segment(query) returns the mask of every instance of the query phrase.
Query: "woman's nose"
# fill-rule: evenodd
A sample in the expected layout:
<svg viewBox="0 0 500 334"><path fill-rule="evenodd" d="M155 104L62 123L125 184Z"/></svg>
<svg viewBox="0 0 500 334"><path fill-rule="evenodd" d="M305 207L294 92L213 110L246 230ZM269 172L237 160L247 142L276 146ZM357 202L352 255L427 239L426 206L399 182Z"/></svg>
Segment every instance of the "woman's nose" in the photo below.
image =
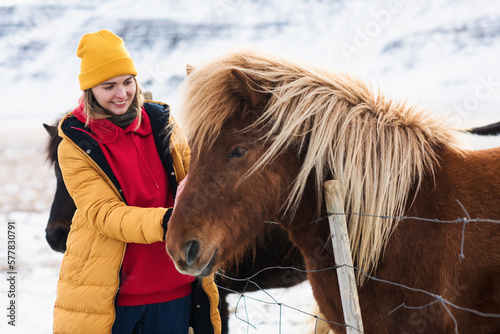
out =
<svg viewBox="0 0 500 334"><path fill-rule="evenodd" d="M116 90L115 95L116 97L120 97L121 98L126 97L126 91L124 87L120 86L118 86Z"/></svg>

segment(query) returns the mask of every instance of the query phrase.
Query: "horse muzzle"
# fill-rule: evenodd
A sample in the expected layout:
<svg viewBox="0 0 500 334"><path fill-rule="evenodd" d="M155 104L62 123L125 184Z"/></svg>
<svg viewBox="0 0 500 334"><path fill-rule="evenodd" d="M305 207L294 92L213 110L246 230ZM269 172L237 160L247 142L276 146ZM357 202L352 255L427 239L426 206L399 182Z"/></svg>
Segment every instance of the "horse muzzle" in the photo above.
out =
<svg viewBox="0 0 500 334"><path fill-rule="evenodd" d="M166 246L167 251L171 256L178 271L183 274L192 276L203 277L209 276L213 272L218 259L219 248L216 248L210 251L204 250L201 242L197 240L189 240L177 251L170 249L168 242Z"/></svg>
<svg viewBox="0 0 500 334"><path fill-rule="evenodd" d="M68 237L69 229L61 227L58 227L54 228L47 228L46 231L46 239L51 248L55 251L63 253L66 251L66 242Z"/></svg>

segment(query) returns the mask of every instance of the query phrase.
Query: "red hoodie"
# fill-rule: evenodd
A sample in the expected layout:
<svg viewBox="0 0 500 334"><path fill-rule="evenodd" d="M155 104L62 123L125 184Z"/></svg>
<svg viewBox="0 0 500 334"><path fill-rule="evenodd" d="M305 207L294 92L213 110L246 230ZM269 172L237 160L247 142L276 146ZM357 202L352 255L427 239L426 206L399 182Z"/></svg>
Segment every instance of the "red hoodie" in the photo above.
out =
<svg viewBox="0 0 500 334"><path fill-rule="evenodd" d="M105 119L92 120L87 133L97 141L123 191L124 198L129 206L146 207L173 207L174 201L166 172L160 160L153 137L149 118L143 107L141 126L136 130L138 119L124 129ZM116 304L126 306L160 303L184 297L191 293L191 283L195 277L181 275L176 269L171 259L167 253L163 241L151 244L128 243L122 265L120 287ZM73 113L77 119L85 123L86 116L83 112L83 106L78 106Z"/></svg>

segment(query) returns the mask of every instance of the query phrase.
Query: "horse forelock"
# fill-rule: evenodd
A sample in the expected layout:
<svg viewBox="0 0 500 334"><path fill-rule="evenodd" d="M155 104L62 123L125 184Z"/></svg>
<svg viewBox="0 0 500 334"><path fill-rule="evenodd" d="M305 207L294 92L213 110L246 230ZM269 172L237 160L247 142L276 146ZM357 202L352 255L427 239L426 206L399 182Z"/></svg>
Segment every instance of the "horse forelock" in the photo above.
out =
<svg viewBox="0 0 500 334"><path fill-rule="evenodd" d="M237 69L241 71L259 86L261 91L271 96L259 119L251 127L255 129L267 129L264 137L270 144L268 149L251 171L262 168L281 152L292 149L302 152L303 163L285 206L286 210L292 214L296 211L310 175L314 172L319 213L323 196L323 182L331 176L340 181L345 211L354 214L348 216L349 234L354 262L364 273L371 273L379 262L386 244L398 221L393 218L382 218L382 216L396 217L403 214L411 191L417 192L425 175L432 177L439 160L436 151L441 147L456 148L455 131L443 122L430 116L423 108L392 100L379 91L373 89L360 80L343 73L333 73L259 53L246 51L228 56L201 67L190 74L185 84L186 93L181 117L191 143L199 152L210 147L219 134L224 123L237 112L241 111L241 102L228 85L231 70ZM358 271L358 280L362 284L366 277Z"/></svg>

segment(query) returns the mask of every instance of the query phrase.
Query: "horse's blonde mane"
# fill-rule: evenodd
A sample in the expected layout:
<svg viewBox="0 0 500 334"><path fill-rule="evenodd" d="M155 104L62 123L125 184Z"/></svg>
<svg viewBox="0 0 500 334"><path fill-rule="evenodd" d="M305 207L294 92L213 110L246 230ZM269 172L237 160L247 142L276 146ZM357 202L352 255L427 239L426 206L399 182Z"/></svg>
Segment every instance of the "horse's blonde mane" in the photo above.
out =
<svg viewBox="0 0 500 334"><path fill-rule="evenodd" d="M331 176L340 181L345 211L354 214L347 217L352 252L355 265L366 273L371 273L380 259L386 244L397 223L397 219L380 217L385 216L395 217L402 215L411 189L418 190L424 175L432 175L438 163L436 148L445 146L456 148L454 132L442 122L432 118L420 108L389 100L383 94L368 87L361 81L346 74L328 72L252 51L246 51L230 55L195 69L184 82L185 95L180 117L191 146L198 152L210 146L217 137L223 124L241 108L241 101L237 94L233 94L230 73L235 69L241 71L257 85L261 91L269 94L270 98L264 112L252 127L269 129L263 139L270 141L270 147L254 167L254 171L270 162L280 152L287 149L300 150L303 154L303 163L285 206L292 213L296 211L308 178L314 171L319 206L323 200L323 182ZM366 277L358 272L358 279L361 284Z"/></svg>

